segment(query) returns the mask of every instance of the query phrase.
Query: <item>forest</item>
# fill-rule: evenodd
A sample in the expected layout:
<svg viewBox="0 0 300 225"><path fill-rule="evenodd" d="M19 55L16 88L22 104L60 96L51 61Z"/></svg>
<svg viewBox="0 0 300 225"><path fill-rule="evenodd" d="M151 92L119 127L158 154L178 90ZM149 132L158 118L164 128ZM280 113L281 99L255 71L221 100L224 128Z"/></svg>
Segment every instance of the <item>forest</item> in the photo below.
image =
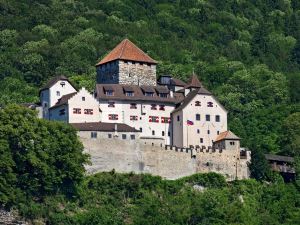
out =
<svg viewBox="0 0 300 225"><path fill-rule="evenodd" d="M4 110L0 110L0 205L10 208L15 206L26 218L41 220L51 224L260 224L300 224L299 177L294 183L284 184L279 176L270 172L263 157L264 153L282 154L295 157L299 170L300 142L300 1L296 0L89 0L82 1L75 0L0 0L0 107L6 106ZM216 96L229 112L229 129L242 138L242 145L252 151L252 176L258 180L238 181L229 184L216 174L202 174L175 181L167 181L148 175L106 173L89 176L84 175L83 163L88 163L88 156L82 153L83 147L76 137L76 132L66 125L36 119L32 113L13 104L38 101L38 90L54 75L65 75L78 87L84 86L93 91L96 73L95 64L124 38L128 38L158 62L158 75L170 74L185 81L195 71L202 83ZM204 186L205 191L196 190L198 186Z"/></svg>

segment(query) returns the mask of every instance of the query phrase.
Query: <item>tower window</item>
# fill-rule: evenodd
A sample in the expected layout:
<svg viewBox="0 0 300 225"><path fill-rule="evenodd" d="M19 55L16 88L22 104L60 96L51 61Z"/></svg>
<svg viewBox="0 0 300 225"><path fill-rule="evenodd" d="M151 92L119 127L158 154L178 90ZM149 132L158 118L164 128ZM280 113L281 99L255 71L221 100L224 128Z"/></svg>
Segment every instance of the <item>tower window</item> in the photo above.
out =
<svg viewBox="0 0 300 225"><path fill-rule="evenodd" d="M196 114L196 120L199 121L200 121L200 114Z"/></svg>

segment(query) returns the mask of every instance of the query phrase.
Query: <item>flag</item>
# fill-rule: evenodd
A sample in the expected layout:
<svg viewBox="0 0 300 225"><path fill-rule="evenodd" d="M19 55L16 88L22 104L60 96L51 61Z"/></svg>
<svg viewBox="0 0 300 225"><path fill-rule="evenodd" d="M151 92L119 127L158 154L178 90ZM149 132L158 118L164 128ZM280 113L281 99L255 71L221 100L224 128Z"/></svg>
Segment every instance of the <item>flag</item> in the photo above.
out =
<svg viewBox="0 0 300 225"><path fill-rule="evenodd" d="M189 120L187 120L187 125L189 126L194 125L193 121Z"/></svg>

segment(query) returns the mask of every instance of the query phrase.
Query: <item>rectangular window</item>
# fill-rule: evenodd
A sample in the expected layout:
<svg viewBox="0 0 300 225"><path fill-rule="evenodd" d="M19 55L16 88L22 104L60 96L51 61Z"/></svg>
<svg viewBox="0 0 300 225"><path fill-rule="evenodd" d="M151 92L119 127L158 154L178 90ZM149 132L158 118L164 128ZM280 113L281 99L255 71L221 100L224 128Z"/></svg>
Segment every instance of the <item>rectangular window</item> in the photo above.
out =
<svg viewBox="0 0 300 225"><path fill-rule="evenodd" d="M135 103L131 103L130 105L130 109L137 109L137 104Z"/></svg>
<svg viewBox="0 0 300 225"><path fill-rule="evenodd" d="M135 116L131 115L130 118L131 121L137 121L138 120L138 116Z"/></svg>
<svg viewBox="0 0 300 225"><path fill-rule="evenodd" d="M210 134L210 130L207 130L207 134Z"/></svg>
<svg viewBox="0 0 300 225"><path fill-rule="evenodd" d="M73 114L81 114L81 109L79 108L73 108Z"/></svg>
<svg viewBox="0 0 300 225"><path fill-rule="evenodd" d="M108 138L111 139L112 138L112 134L108 134Z"/></svg>
<svg viewBox="0 0 300 225"><path fill-rule="evenodd" d="M200 134L200 129L197 129L197 133Z"/></svg>
<svg viewBox="0 0 300 225"><path fill-rule="evenodd" d="M155 131L153 129L152 131L152 135L154 136L155 135Z"/></svg>
<svg viewBox="0 0 300 225"><path fill-rule="evenodd" d="M110 120L118 120L118 115L116 114L110 114L108 115L109 119Z"/></svg>
<svg viewBox="0 0 300 225"><path fill-rule="evenodd" d="M161 123L171 123L171 119L168 117L161 117Z"/></svg>
<svg viewBox="0 0 300 225"><path fill-rule="evenodd" d="M61 115L65 115L65 109L61 109L59 112L60 117Z"/></svg>
<svg viewBox="0 0 300 225"><path fill-rule="evenodd" d="M200 121L200 114L196 114L196 120L199 121Z"/></svg>
<svg viewBox="0 0 300 225"><path fill-rule="evenodd" d="M216 115L215 117L215 121L218 122L220 122L220 115Z"/></svg>
<svg viewBox="0 0 300 225"><path fill-rule="evenodd" d="M155 104L151 104L151 110L157 110L157 105Z"/></svg>
<svg viewBox="0 0 300 225"><path fill-rule="evenodd" d="M149 122L151 122L158 123L159 121L159 117L157 116L149 116Z"/></svg>
<svg viewBox="0 0 300 225"><path fill-rule="evenodd" d="M200 138L200 143L203 143L203 138Z"/></svg>
<svg viewBox="0 0 300 225"><path fill-rule="evenodd" d="M141 126L140 128L140 132L144 131L143 130Z"/></svg>
<svg viewBox="0 0 300 225"><path fill-rule="evenodd" d="M114 108L115 106L115 102L108 102L108 107Z"/></svg>
<svg viewBox="0 0 300 225"><path fill-rule="evenodd" d="M82 97L82 101L85 101L85 97Z"/></svg>
<svg viewBox="0 0 300 225"><path fill-rule="evenodd" d="M177 121L180 121L180 116L178 114L177 119Z"/></svg>
<svg viewBox="0 0 300 225"><path fill-rule="evenodd" d="M221 132L217 131L217 135L221 134L219 133Z"/></svg>
<svg viewBox="0 0 300 225"><path fill-rule="evenodd" d="M91 132L91 138L97 138L97 132Z"/></svg>
<svg viewBox="0 0 300 225"><path fill-rule="evenodd" d="M170 137L170 132L168 132L168 136Z"/></svg>
<svg viewBox="0 0 300 225"><path fill-rule="evenodd" d="M206 115L206 121L210 121L210 115Z"/></svg>
<svg viewBox="0 0 300 225"><path fill-rule="evenodd" d="M127 137L126 134L122 134L122 138L124 141Z"/></svg>
<svg viewBox="0 0 300 225"><path fill-rule="evenodd" d="M60 91L58 91L56 92L57 96L60 96Z"/></svg>
<svg viewBox="0 0 300 225"><path fill-rule="evenodd" d="M89 115L93 115L93 109L84 109L84 114Z"/></svg>
<svg viewBox="0 0 300 225"><path fill-rule="evenodd" d="M115 93L111 90L108 90L105 92L106 96L113 96L114 94Z"/></svg>
<svg viewBox="0 0 300 225"><path fill-rule="evenodd" d="M162 136L165 136L165 132L163 130L162 132Z"/></svg>
<svg viewBox="0 0 300 225"><path fill-rule="evenodd" d="M207 102L207 107L213 107L213 102Z"/></svg>
<svg viewBox="0 0 300 225"><path fill-rule="evenodd" d="M130 135L130 139L133 140L135 140L135 135Z"/></svg>
<svg viewBox="0 0 300 225"><path fill-rule="evenodd" d="M235 145L235 142L230 142L230 145Z"/></svg>
<svg viewBox="0 0 300 225"><path fill-rule="evenodd" d="M165 111L165 105L159 105L159 110L164 111Z"/></svg>

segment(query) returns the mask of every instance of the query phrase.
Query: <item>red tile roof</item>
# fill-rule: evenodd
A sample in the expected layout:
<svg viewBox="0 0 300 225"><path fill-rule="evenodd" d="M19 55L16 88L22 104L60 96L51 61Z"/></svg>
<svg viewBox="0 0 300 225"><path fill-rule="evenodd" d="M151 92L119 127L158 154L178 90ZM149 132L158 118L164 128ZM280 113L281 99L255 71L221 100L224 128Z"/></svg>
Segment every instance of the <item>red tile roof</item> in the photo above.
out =
<svg viewBox="0 0 300 225"><path fill-rule="evenodd" d="M200 88L202 85L197 76L198 75L193 74L191 78L189 79L187 87L193 87Z"/></svg>
<svg viewBox="0 0 300 225"><path fill-rule="evenodd" d="M221 132L218 136L215 141L216 142L223 140L239 140L241 139L232 132L230 131L224 131L226 132Z"/></svg>
<svg viewBox="0 0 300 225"><path fill-rule="evenodd" d="M98 63L95 65L98 66L118 59L127 60L141 62L149 63L153 64L157 64L158 63L145 53L128 39L125 39L120 43L107 55Z"/></svg>

